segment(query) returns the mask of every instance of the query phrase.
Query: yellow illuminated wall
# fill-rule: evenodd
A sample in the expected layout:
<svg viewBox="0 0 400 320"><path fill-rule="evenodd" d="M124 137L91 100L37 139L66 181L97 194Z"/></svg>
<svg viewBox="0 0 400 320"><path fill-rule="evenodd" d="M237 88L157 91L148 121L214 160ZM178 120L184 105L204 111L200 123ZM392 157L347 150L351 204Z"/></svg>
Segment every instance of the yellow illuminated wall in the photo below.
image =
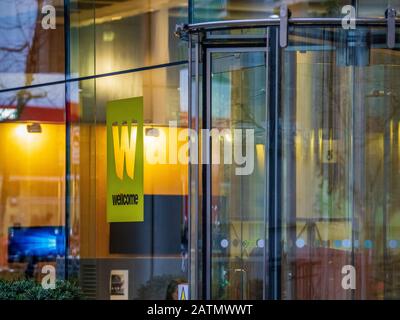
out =
<svg viewBox="0 0 400 320"><path fill-rule="evenodd" d="M66 155L65 134L65 124L40 124L42 133L32 133L28 132L26 123L1 123L0 128L1 154L0 161L0 230L1 234L0 257L0 266L7 265L7 246L8 228L15 225L28 226L43 226L64 225L65 209L65 159ZM77 241L81 257L108 256L109 227L106 221L106 175L107 171L106 154L106 127L81 124L73 141L71 166L71 219L72 227L76 225L76 221L80 221ZM144 168L144 194L187 196L188 191L188 165L179 163L171 164L151 164L145 161ZM153 126L158 132L160 136L145 135L145 150L150 154L165 150L165 154L158 155L169 160L169 131L167 127ZM177 143L177 151L184 145L185 141ZM177 128L177 135L183 129ZM89 147L93 141L94 148Z"/></svg>
<svg viewBox="0 0 400 320"><path fill-rule="evenodd" d="M30 226L64 225L65 173L65 124L41 124L42 133L32 133L28 132L26 123L1 123L0 128L1 154L0 159L0 229L2 242L0 248L0 266L7 262L7 244L8 228L13 225Z"/></svg>

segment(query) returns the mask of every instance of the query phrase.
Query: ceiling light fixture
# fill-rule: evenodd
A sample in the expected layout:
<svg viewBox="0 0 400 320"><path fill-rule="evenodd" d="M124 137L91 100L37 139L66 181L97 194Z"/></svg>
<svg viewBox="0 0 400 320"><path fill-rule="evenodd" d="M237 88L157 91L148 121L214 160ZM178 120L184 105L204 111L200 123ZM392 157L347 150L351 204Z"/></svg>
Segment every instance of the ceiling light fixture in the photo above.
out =
<svg viewBox="0 0 400 320"><path fill-rule="evenodd" d="M33 124L28 124L27 127L27 132L30 133L42 133L42 128L40 124L38 123L31 123Z"/></svg>

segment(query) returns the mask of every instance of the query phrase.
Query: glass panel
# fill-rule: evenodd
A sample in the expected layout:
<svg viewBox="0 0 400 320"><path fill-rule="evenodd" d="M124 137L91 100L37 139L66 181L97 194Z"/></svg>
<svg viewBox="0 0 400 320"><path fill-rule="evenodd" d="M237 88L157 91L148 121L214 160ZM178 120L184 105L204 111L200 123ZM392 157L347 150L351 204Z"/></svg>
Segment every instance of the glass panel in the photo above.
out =
<svg viewBox="0 0 400 320"><path fill-rule="evenodd" d="M174 32L176 24L187 22L187 1L183 0L156 1L142 0L132 0L107 3L95 0L96 9L95 13L96 21L96 73L104 73L133 68L167 63L172 61L187 60L187 44L174 37Z"/></svg>
<svg viewBox="0 0 400 320"><path fill-rule="evenodd" d="M64 277L65 233L65 155L66 149L65 140L65 108L64 85L39 87L34 89L6 92L0 93L0 139L1 143L0 176L0 278L12 280L28 278L33 278L39 281L43 278L42 269L45 265L54 265L60 278Z"/></svg>
<svg viewBox="0 0 400 320"><path fill-rule="evenodd" d="M44 1L40 0L2 0L0 3L0 90L6 88L17 88L30 85L47 83L64 79L64 27L63 20L64 12L63 1L57 0ZM50 8L47 14L42 14L42 8ZM54 13L55 21L46 18Z"/></svg>
<svg viewBox="0 0 400 320"><path fill-rule="evenodd" d="M78 115L72 122L70 135L74 142L71 146L71 166L71 198L73 202L71 209L71 224L73 235L70 240L80 238L80 246L71 242L71 256L80 258L80 280L86 297L110 300L109 285L111 270L128 270L129 299L176 299L177 283L188 282L188 163L170 163L168 159L172 152L178 154L181 144L177 143L177 149L170 149L172 132L169 121L175 121L178 134L187 127L188 120L187 107L188 88L187 83L188 73L187 64L181 66L162 68L91 80L81 82L70 90L79 98ZM144 222L130 223L108 223L106 216L106 178L107 174L106 139L106 102L115 100L129 98L143 96L145 125L144 144L144 185L145 201ZM152 164L147 157L158 151L167 157L167 162ZM97 281L91 281L95 275Z"/></svg>
<svg viewBox="0 0 400 320"><path fill-rule="evenodd" d="M262 51L246 52L215 52L211 53L211 94L212 132L212 205L211 223L212 241L212 299L263 299L264 287L266 239L266 174L265 157L267 141L266 127L267 119L266 92L266 53ZM243 155L245 161L239 161L238 155Z"/></svg>
<svg viewBox="0 0 400 320"><path fill-rule="evenodd" d="M95 73L95 4L94 0L86 1L88 0L70 0L69 3L70 24L69 37L70 46L69 50L70 68L71 78L76 78L94 75Z"/></svg>
<svg viewBox="0 0 400 320"><path fill-rule="evenodd" d="M357 15L361 17L383 17L388 5L400 10L400 0L385 0L381 1L369 0L358 0L354 1L338 0L339 1L325 0L316 1L312 0L300 0L294 1L290 0L282 1L260 0L250 0L246 1L238 0L193 0L193 6L191 11L193 22L217 21L222 20L256 19L275 18L279 17L279 9L282 3L286 3L291 11L293 17L341 17L345 15L341 13L343 6L353 3L354 7L357 8Z"/></svg>
<svg viewBox="0 0 400 320"><path fill-rule="evenodd" d="M400 208L398 201L399 114L397 110L399 89L398 69L400 61L396 51L386 49L386 29L358 29L352 32L331 28L294 28L290 36L290 46L284 51L282 96L283 140L282 148L283 166L282 211L284 224L283 285L283 299L369 299L398 298L400 294L398 289L399 231ZM344 277L351 272L352 280Z"/></svg>
<svg viewBox="0 0 400 320"><path fill-rule="evenodd" d="M378 2L373 0L358 0L357 2L356 0L357 8L357 12L358 16L363 17L384 17L385 10L389 7L393 7L398 11L400 8L400 0L383 0Z"/></svg>
<svg viewBox="0 0 400 320"><path fill-rule="evenodd" d="M71 29L70 27L71 72L73 77L80 77L131 69L183 60L187 60L187 48L186 43L179 40L174 34L176 24L186 23L188 14L187 1L183 0L156 1L142 0L107 1L96 0L71 0L70 7Z"/></svg>
<svg viewBox="0 0 400 320"><path fill-rule="evenodd" d="M96 168L96 134L99 130L95 118L96 107L95 102L95 79L78 82L72 82L68 84L70 94L69 113L69 129L68 133L69 165L68 205L69 219L69 257L68 261L69 279L78 279L86 298L91 299L96 297L96 288L91 280L94 275L93 262L96 257Z"/></svg>
<svg viewBox="0 0 400 320"><path fill-rule="evenodd" d="M332 17L337 17L341 15L341 8L349 3L345 1L336 1L324 0L316 2L308 0L292 1L283 1L253 0L244 2L240 0L193 0L192 16L194 22L199 22L225 20L255 19L276 18L279 16L279 9L282 3L287 3L294 17L319 17L323 16Z"/></svg>

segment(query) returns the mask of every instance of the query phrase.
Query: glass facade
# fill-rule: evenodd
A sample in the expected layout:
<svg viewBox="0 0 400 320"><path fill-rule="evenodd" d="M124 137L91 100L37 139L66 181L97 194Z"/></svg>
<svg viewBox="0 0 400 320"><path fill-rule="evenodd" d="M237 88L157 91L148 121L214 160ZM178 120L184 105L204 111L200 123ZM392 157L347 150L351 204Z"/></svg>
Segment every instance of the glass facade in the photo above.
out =
<svg viewBox="0 0 400 320"><path fill-rule="evenodd" d="M285 65L282 70L284 87L282 109L282 208L284 239L282 262L283 275L294 275L294 280L286 278L282 284L282 294L289 299L347 299L352 298L361 299L398 298L396 257L398 220L396 174L397 133L396 98L397 87L396 73L399 63L389 50L381 48L386 46L385 28L359 28L351 41L342 28L330 28L293 29L289 37L289 46L283 54ZM354 265L357 271L357 289L352 292L341 290L341 269L346 265ZM349 48L347 44L357 38L358 48ZM304 38L311 40L297 47Z"/></svg>
<svg viewBox="0 0 400 320"><path fill-rule="evenodd" d="M169 140L169 121L175 121L178 131L188 126L187 80L188 70L185 43L180 43L173 33L176 24L187 21L188 5L185 1L122 1L118 2L90 1L5 1L1 3L0 27L11 32L1 32L0 41L1 72L0 77L0 126L2 146L0 170L0 218L1 232L0 261L1 279L15 279L33 278L39 281L43 278L42 269L45 265L54 265L58 279L78 280L86 298L95 299L110 299L110 273L114 270L125 270L129 272L128 299L166 299L169 287L177 283L187 282L188 268L188 165L144 163L144 221L140 223L108 223L106 216L107 155L106 122L106 103L110 101L140 96L144 99L145 144L152 147L145 152L156 153L162 142L151 132L158 132ZM41 11L44 5L52 5L56 10L56 29L43 29L42 21L47 15Z"/></svg>
<svg viewBox="0 0 400 320"><path fill-rule="evenodd" d="M1 0L0 8L0 279L15 281L26 278L41 281L43 266L55 266L57 279L77 280L86 297L92 299L110 299L111 274L116 271L127 271L127 299L176 299L178 284L189 284L191 299L400 299L398 266L400 245L400 208L398 182L400 151L400 116L397 111L399 51L400 45L397 33L395 49L387 49L385 24L357 26L357 30L345 30L339 25L291 25L288 31L288 47L279 47L279 26L212 32L189 33L187 40L174 36L176 24L246 19L279 18L280 1L189 0L131 0L111 1L89 0ZM107 222L107 178L110 165L107 160L107 106L108 102L143 96L144 156L143 170L144 216L143 222ZM175 126L179 135L191 129L199 134L199 144L188 152L207 156L212 163L152 163L151 157L170 159L181 156L181 151L169 148L174 142ZM342 8L347 1L300 1L287 1L293 17L316 18L343 17ZM400 11L400 1L352 1L358 17L383 18L388 5ZM345 267L354 267L356 289L342 287ZM219 130L218 139L208 143L201 129ZM254 162L247 162L246 152L254 154ZM242 151L236 164L237 148ZM178 140L178 148L187 140Z"/></svg>

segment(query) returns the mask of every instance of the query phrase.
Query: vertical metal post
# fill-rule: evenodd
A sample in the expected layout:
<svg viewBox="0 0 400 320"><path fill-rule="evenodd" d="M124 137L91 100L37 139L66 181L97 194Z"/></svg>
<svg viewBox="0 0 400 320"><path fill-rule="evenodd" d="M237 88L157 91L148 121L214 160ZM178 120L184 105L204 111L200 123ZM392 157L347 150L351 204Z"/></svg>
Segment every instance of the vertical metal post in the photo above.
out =
<svg viewBox="0 0 400 320"><path fill-rule="evenodd" d="M191 24L193 23L194 19L193 20L194 6L194 0L189 0L188 3L188 23ZM189 38L190 40L190 35Z"/></svg>
<svg viewBox="0 0 400 320"><path fill-rule="evenodd" d="M288 44L288 21L290 16L290 12L288 9L287 4L283 4L280 9L280 24L279 31L280 35L279 37L280 47L282 48L286 48Z"/></svg>
<svg viewBox="0 0 400 320"><path fill-rule="evenodd" d="M296 51L287 51L282 58L282 67L285 71L281 71L284 76L283 84L286 88L285 93L281 98L282 138L282 151L285 155L285 161L282 161L281 167L285 174L286 181L280 194L282 203L281 209L282 215L285 219L284 230L286 243L292 247L286 252L285 261L282 261L282 283L285 287L286 297L294 297L296 292L296 281L294 281L296 274L296 270L295 265L297 248L295 245L297 239L296 224L296 179L297 181L296 172L296 129L297 109L296 111L297 92L296 88L297 84L297 56Z"/></svg>
<svg viewBox="0 0 400 320"><path fill-rule="evenodd" d="M193 289L193 283L196 287L196 282L191 279L192 274L191 270L192 264L191 265L192 251L192 232L192 228L191 224L192 220L191 216L192 212L192 195L193 197L192 188L192 175L193 163L190 161L192 152L190 147L188 152L189 156L189 164L187 185L188 189L188 203L187 207L188 227L188 237L187 235L188 243L188 280L189 284L190 296L193 297L194 290ZM188 124L188 128L192 130L192 66L192 37L189 33L188 38L188 58L189 56L188 65ZM189 9L189 16L190 14L190 7ZM189 140L190 142L190 135Z"/></svg>
<svg viewBox="0 0 400 320"><path fill-rule="evenodd" d="M271 171L270 173L269 188L269 231L269 298L273 300L279 300L281 297L281 209L280 197L281 193L281 134L280 121L281 97L280 92L281 80L280 71L281 61L279 41L279 30L275 29L271 34L271 61L270 68L271 72L270 77L271 81L270 90L270 121L271 125L270 134L270 152L269 159Z"/></svg>
<svg viewBox="0 0 400 320"><path fill-rule="evenodd" d="M198 272L198 267L199 263L198 254L199 250L198 245L198 237L200 228L199 221L199 205L198 201L199 193L199 177L198 172L199 168L198 163L198 139L196 145L190 144L189 155L188 193L188 247L188 259L189 263L188 270L188 277L190 285L190 299L198 299L199 295ZM198 90L198 42L193 46L193 39L197 39L197 36L193 36L189 33L188 38L189 43L188 47L189 53L188 78L188 98L189 102L188 115L188 128L198 133ZM194 163L192 157L197 154L197 158ZM195 83L193 85L193 73L194 71ZM197 148L197 150L192 150L193 146Z"/></svg>
<svg viewBox="0 0 400 320"><path fill-rule="evenodd" d="M71 144L70 139L71 126L70 121L70 85L68 81L70 78L70 0L64 0L64 37L65 49L64 47L65 55L65 124L66 143L65 148L66 148L65 161L65 245L64 268L65 266L64 277L67 281L69 276L68 259L70 246L69 242L70 224L70 161Z"/></svg>
<svg viewBox="0 0 400 320"><path fill-rule="evenodd" d="M393 49L395 47L396 43L396 19L397 13L395 9L393 8L388 8L385 14L387 21L387 33L386 38L387 46L389 49Z"/></svg>
<svg viewBox="0 0 400 320"><path fill-rule="evenodd" d="M269 233L268 232L269 199L269 191L268 178L270 175L270 165L269 161L270 147L270 120L269 116L270 86L270 49L271 51L270 39L271 29L268 27L266 31L266 40L265 63L266 74L265 89L265 123L266 121L265 129L266 127L265 139L266 143L264 151L264 169L265 167L264 176L265 180L264 201L264 231L263 266L263 298L265 301L268 297L268 288L267 286L269 282L268 275L268 253L267 246Z"/></svg>
<svg viewBox="0 0 400 320"><path fill-rule="evenodd" d="M210 300L212 296L211 287L212 249L212 230L211 226L212 204L212 189L211 158L211 136L208 140L202 139L202 160L203 203L202 211L203 215L202 223L203 229L203 245L202 249L204 261L203 270L203 280L205 283L205 289L203 293L203 299ZM211 93L211 54L202 46L202 50L201 54L203 58L203 76L206 80L203 83L203 111L202 113L203 121L202 129L210 129L212 125L211 120Z"/></svg>

